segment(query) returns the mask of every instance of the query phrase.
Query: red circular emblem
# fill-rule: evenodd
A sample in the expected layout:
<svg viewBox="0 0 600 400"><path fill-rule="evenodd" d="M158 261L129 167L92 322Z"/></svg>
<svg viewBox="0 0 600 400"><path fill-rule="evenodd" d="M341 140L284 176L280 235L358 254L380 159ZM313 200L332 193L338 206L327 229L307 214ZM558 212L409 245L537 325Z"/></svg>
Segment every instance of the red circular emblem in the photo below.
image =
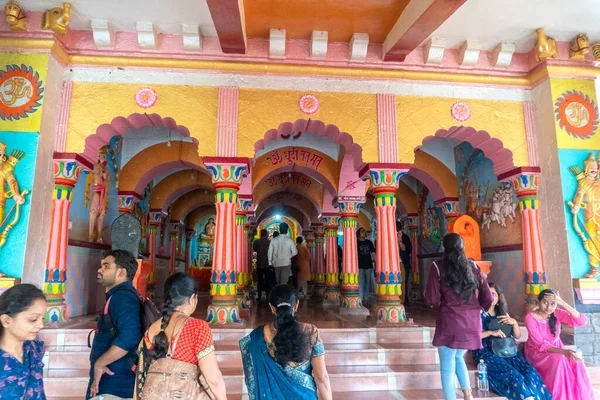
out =
<svg viewBox="0 0 600 400"><path fill-rule="evenodd" d="M0 71L0 119L10 121L28 117L28 115L33 113L41 106L42 94L44 90L38 72L34 71L32 67L28 67L24 65L19 66L15 64L11 65L7 65L6 70Z"/></svg>
<svg viewBox="0 0 600 400"><path fill-rule="evenodd" d="M568 91L558 98L555 104L556 108L555 111L557 120L561 128L565 129L570 136L582 139L587 139L594 135L598 126L599 118L598 108L594 101L579 91Z"/></svg>

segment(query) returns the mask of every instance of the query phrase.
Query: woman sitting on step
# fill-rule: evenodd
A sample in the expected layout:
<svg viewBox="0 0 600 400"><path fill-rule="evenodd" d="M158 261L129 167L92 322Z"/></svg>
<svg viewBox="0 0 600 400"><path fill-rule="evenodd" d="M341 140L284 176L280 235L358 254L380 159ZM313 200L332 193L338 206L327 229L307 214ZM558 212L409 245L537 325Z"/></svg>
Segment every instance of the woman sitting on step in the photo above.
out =
<svg viewBox="0 0 600 400"><path fill-rule="evenodd" d="M172 275L167 279L164 288L164 306L161 318L151 325L140 343L140 358L137 371L134 398L140 400L163 400L174 398L227 400L225 383L216 360L211 330L206 321L190 317L195 311L198 301L198 282L188 274L179 272ZM166 397L171 393L182 397Z"/></svg>
<svg viewBox="0 0 600 400"><path fill-rule="evenodd" d="M274 321L258 328L240 341L246 383L250 400L267 399L272 400L313 399L328 400L333 398L325 363L324 348L316 326L299 322L294 315L298 308L297 294L290 285L277 285L271 291L269 297L271 311L276 317Z"/></svg>
<svg viewBox="0 0 600 400"><path fill-rule="evenodd" d="M5 400L46 400L43 381L43 371L44 343L35 339L43 327L46 313L46 301L43 292L35 286L30 284L20 284L5 291L0 297L0 399Z"/></svg>
<svg viewBox="0 0 600 400"><path fill-rule="evenodd" d="M480 349L482 345L480 333L481 327L480 308L489 309L493 301L492 295L484 275L473 261L468 260L464 252L463 238L454 232L444 236L443 243L444 250L442 262L434 262L430 270L426 289L424 295L428 305L441 305L437 317L433 346L438 347L440 362L442 385L446 400L456 400L456 394L455 375L458 379L465 399L472 399L469 377L464 357L467 351Z"/></svg>
<svg viewBox="0 0 600 400"><path fill-rule="evenodd" d="M536 369L531 365L517 349L516 339L521 338L521 332L518 323L508 315L508 307L501 288L493 283L489 284L493 297L493 303L487 312L482 312L481 316L483 329L482 335L483 349L473 351L473 358L476 365L482 359L487 366L490 388L495 392L512 400L551 400L552 396Z"/></svg>
<svg viewBox="0 0 600 400"><path fill-rule="evenodd" d="M576 351L566 349L560 337L562 322L576 328L584 326L588 323L587 317L570 306L562 299L557 291L546 289L541 292L538 297L539 304L525 318L525 322L528 332L528 338L525 348L525 356L539 372L552 395L554 400L589 400L594 399L594 395L589 374L583 361ZM564 309L556 309L560 306Z"/></svg>

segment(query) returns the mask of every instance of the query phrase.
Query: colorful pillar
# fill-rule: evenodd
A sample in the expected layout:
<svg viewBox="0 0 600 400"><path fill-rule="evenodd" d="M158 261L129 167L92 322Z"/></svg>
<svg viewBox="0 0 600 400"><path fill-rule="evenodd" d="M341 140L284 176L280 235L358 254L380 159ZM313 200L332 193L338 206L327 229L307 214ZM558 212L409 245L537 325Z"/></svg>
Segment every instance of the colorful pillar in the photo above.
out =
<svg viewBox="0 0 600 400"><path fill-rule="evenodd" d="M194 238L197 232L193 229L186 229L185 232L186 237L185 254L185 272L188 273L191 263L191 243Z"/></svg>
<svg viewBox="0 0 600 400"><path fill-rule="evenodd" d="M325 287L326 285L324 304L327 305L339 305L341 298L340 294L339 281L338 253L337 240L337 235L339 222L339 218L338 214L332 215L323 214L322 220L325 226L325 236L327 252L326 253L326 276Z"/></svg>
<svg viewBox="0 0 600 400"><path fill-rule="evenodd" d="M376 223L376 262L377 302L374 311L378 324L398 324L406 321L405 309L400 300L401 290L401 277L398 245L395 222L396 204L396 199L395 195L398 188L400 179L408 170L410 166L402 164L369 164L362 169L360 175L364 176L368 173L371 180L371 186L375 199Z"/></svg>
<svg viewBox="0 0 600 400"><path fill-rule="evenodd" d="M52 222L50 234L50 240L46 262L44 290L47 300L47 310L45 318L45 323L58 323L66 320L66 305L67 255L69 236L69 217L72 198L72 191L79 178L82 169L92 170L92 164L78 155L69 155L69 158L65 158L65 154L54 154L54 184L52 214Z"/></svg>
<svg viewBox="0 0 600 400"><path fill-rule="evenodd" d="M318 296L325 296L325 274L324 251L324 246L325 238L324 229L322 224L314 224L315 238L315 256L314 271L315 289Z"/></svg>
<svg viewBox="0 0 600 400"><path fill-rule="evenodd" d="M308 292L310 295L314 293L314 267L315 258L314 254L315 248L315 242L314 233L311 229L307 229L302 231L305 238L307 248L308 248L310 256L310 279L308 283Z"/></svg>
<svg viewBox="0 0 600 400"><path fill-rule="evenodd" d="M239 309L237 298L235 257L236 253L235 241L236 225L236 211L238 203L238 192L248 165L248 158L203 157L205 164L212 178L216 191L216 221L211 288L212 301L208 308L208 323L222 325L240 323L244 322L239 318Z"/></svg>
<svg viewBox="0 0 600 400"><path fill-rule="evenodd" d="M150 262L152 267L151 272L148 277L148 283L151 284L155 283L156 253L157 255L157 235L159 231L159 227L162 219L165 215L162 210L151 210L149 214L149 225L148 246Z"/></svg>
<svg viewBox="0 0 600 400"><path fill-rule="evenodd" d="M170 275L175 273L176 268L177 250L177 246L179 238L180 233L182 229L182 225L181 221L175 220L171 220L170 241L170 254L169 271Z"/></svg>
<svg viewBox="0 0 600 400"><path fill-rule="evenodd" d="M523 247L523 264L525 276L526 288L526 292L528 296L527 307L537 304L537 297L541 291L547 288L546 282L546 274L544 260L542 250L539 223L538 200L537 196L540 170L540 167L521 167L498 176L499 181L512 184L514 190L519 201L520 212L522 217Z"/></svg>
<svg viewBox="0 0 600 400"><path fill-rule="evenodd" d="M236 221L236 261L237 283L237 290L239 307L243 309L248 309L250 300L249 293L249 286L251 282L251 275L248 266L248 257L247 220L247 212L252 204L252 197L239 195L237 200Z"/></svg>
<svg viewBox="0 0 600 400"><path fill-rule="evenodd" d="M132 213L135 205L141 198L136 192L118 191L118 206L120 214Z"/></svg>
<svg viewBox="0 0 600 400"><path fill-rule="evenodd" d="M408 216L409 232L412 245L411 264L411 290L408 297L413 301L419 301L422 297L422 292L420 276L420 271L418 261L418 223L419 213L409 213Z"/></svg>
<svg viewBox="0 0 600 400"><path fill-rule="evenodd" d="M340 315L369 315L369 310L362 305L362 301L359 295L358 259L356 229L357 231L359 209L364 203L365 199L364 197L357 199L353 198L339 197L338 203L341 214L341 218L343 230L343 275L341 288L342 290L342 304L340 311Z"/></svg>
<svg viewBox="0 0 600 400"><path fill-rule="evenodd" d="M435 202L434 205L441 208L446 220L447 232L451 232L455 221L460 215L459 210L459 198L444 198Z"/></svg>

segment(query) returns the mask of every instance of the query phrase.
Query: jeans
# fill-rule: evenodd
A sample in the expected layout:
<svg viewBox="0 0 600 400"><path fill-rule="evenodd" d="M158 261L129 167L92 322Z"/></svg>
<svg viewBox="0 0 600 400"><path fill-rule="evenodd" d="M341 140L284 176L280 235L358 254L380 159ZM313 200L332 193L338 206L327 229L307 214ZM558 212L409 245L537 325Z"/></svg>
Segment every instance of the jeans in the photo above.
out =
<svg viewBox="0 0 600 400"><path fill-rule="evenodd" d="M372 283L373 271L372 267L368 269L359 269L359 286L360 284L359 294L362 301L368 301L369 297L370 290Z"/></svg>
<svg viewBox="0 0 600 400"><path fill-rule="evenodd" d="M277 285L282 284L287 284L290 279L291 266L284 266L280 267L274 267Z"/></svg>
<svg viewBox="0 0 600 400"><path fill-rule="evenodd" d="M258 295L258 299L262 299L262 292L264 291L266 293L266 297L268 300L270 290L272 285L271 282L271 273L269 268L257 268L258 289L257 287Z"/></svg>
<svg viewBox="0 0 600 400"><path fill-rule="evenodd" d="M444 346L440 346L438 350L440 362L442 385L445 397L446 400L456 400L456 391L455 376L457 376L462 390L471 389L468 372L464 358L467 350L453 349Z"/></svg>

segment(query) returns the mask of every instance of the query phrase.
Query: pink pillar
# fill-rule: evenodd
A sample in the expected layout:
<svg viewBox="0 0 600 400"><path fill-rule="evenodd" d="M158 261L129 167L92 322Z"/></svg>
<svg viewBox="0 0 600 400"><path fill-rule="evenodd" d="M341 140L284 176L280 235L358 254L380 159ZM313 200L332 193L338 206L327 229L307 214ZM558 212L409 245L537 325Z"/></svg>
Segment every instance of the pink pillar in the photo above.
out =
<svg viewBox="0 0 600 400"><path fill-rule="evenodd" d="M237 286L237 291L239 299L239 306L243 309L248 309L250 300L249 295L249 286L251 283L251 277L248 265L248 248L247 231L246 227L247 223L247 212L252 204L251 196L246 196L238 195L236 215L236 258Z"/></svg>
<svg viewBox="0 0 600 400"><path fill-rule="evenodd" d="M434 205L440 207L445 217L448 232L452 232L453 225L456 220L460 215L458 210L459 204L459 198L444 198L435 202Z"/></svg>
<svg viewBox="0 0 600 400"><path fill-rule="evenodd" d="M131 213L133 212L134 207L137 202L141 200L141 197L136 192L118 191L118 205L120 214Z"/></svg>
<svg viewBox="0 0 600 400"><path fill-rule="evenodd" d="M339 197L338 203L341 214L343 233L343 275L341 288L342 290L342 305L340 310L340 314L345 315L369 315L369 310L363 307L361 299L359 295L359 276L358 263L357 240L356 234L358 223L358 215L360 207L364 204L364 197L359 199L353 198Z"/></svg>
<svg viewBox="0 0 600 400"><path fill-rule="evenodd" d="M409 213L408 215L410 236L412 245L411 264L411 275L412 273L411 282L411 290L408 297L413 301L421 300L422 296L422 292L420 274L418 259L418 223L419 213Z"/></svg>
<svg viewBox="0 0 600 400"><path fill-rule="evenodd" d="M239 319L239 307L237 302L236 271L236 214L238 195L238 191L244 177L244 173L248 167L248 158L204 157L205 164L212 178L216 191L216 225L214 245L211 292L212 301L208 309L208 323L220 325L242 323L243 321Z"/></svg>
<svg viewBox="0 0 600 400"><path fill-rule="evenodd" d="M525 274L526 284L526 292L528 296L527 307L537 304L537 297L541 291L547 288L545 267L541 244L541 239L539 225L538 198L537 198L540 169L539 167L521 167L503 174L498 177L499 181L512 184L514 190L519 200L519 205L522 218L523 246L523 266Z"/></svg>
<svg viewBox="0 0 600 400"><path fill-rule="evenodd" d="M324 247L325 237L323 225L319 224L320 225L314 225L315 233L315 269L314 267L315 275L315 286L316 292L318 296L325 296L325 278Z"/></svg>
<svg viewBox="0 0 600 400"><path fill-rule="evenodd" d="M170 243L170 252L169 273L171 274L175 273L176 268L177 248L177 243L181 229L181 222L176 220L171 220Z"/></svg>
<svg viewBox="0 0 600 400"><path fill-rule="evenodd" d="M67 255L69 236L69 217L72 198L72 191L79 178L80 173L82 169L91 170L92 164L78 155L73 154L55 153L54 160L54 175L55 185L53 194L52 215L52 222L50 234L50 240L46 262L44 290L47 300L47 310L45 318L45 323L57 323L66 320L66 303Z"/></svg>
<svg viewBox="0 0 600 400"><path fill-rule="evenodd" d="M400 299L402 293L399 253L395 222L396 204L396 192L398 188L400 179L408 170L411 166L402 164L380 164L376 163L365 166L359 175L363 176L369 174L371 181L371 187L375 196L375 208L377 221L376 234L376 269L377 291L377 303L374 311L378 324L398 324L406 321L405 309Z"/></svg>
<svg viewBox="0 0 600 400"><path fill-rule="evenodd" d="M191 265L192 256L191 258L191 243L195 236L196 232L194 229L186 229L185 232L186 237L185 254L185 272L188 273Z"/></svg>
<svg viewBox="0 0 600 400"><path fill-rule="evenodd" d="M339 215L328 215L324 214L322 220L325 225L326 255L326 280L325 284L326 288L325 295L324 304L329 305L337 305L340 303L339 274L338 259L337 236L339 221Z"/></svg>
<svg viewBox="0 0 600 400"><path fill-rule="evenodd" d="M161 220L164 216L163 210L151 210L149 214L149 230L148 241L149 259L151 266L151 271L148 277L148 283L151 284L155 283L156 253L157 255L157 235Z"/></svg>

